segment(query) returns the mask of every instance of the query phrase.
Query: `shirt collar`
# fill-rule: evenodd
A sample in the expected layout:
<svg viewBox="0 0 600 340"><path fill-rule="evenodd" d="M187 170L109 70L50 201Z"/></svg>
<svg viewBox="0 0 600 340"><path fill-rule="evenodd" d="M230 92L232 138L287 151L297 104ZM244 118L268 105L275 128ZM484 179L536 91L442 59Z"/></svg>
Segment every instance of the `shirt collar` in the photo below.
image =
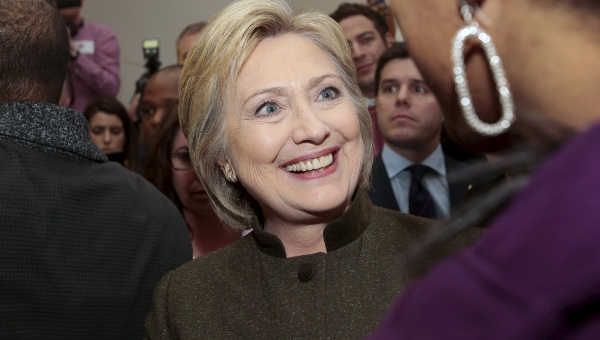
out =
<svg viewBox="0 0 600 340"><path fill-rule="evenodd" d="M45 152L57 154L75 159L95 161L100 162L107 161L106 156L101 151L91 140L86 119L78 112L54 104L38 102L9 102L0 104L0 140L5 140Z"/></svg>
<svg viewBox="0 0 600 340"><path fill-rule="evenodd" d="M384 145L381 153L387 173L390 179L397 175L408 167L414 164L414 163L392 150L386 143ZM446 176L446 171L443 152L440 144L421 164L428 166L442 176Z"/></svg>
<svg viewBox="0 0 600 340"><path fill-rule="evenodd" d="M365 191L359 188L354 198L347 211L338 218L327 225L324 230L324 235L325 245L328 252L334 251L345 246L358 238L366 229L371 219L373 210L373 206ZM260 250L269 255L282 258L286 257L285 249L279 238L275 235L268 232L264 231L264 227L259 221L258 217L255 216L252 220L253 236Z"/></svg>

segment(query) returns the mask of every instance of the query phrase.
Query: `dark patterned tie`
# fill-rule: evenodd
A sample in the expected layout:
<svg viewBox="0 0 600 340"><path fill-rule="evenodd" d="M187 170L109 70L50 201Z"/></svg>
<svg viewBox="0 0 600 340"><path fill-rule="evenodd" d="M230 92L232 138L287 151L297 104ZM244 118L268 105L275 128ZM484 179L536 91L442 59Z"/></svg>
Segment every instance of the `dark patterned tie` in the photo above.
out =
<svg viewBox="0 0 600 340"><path fill-rule="evenodd" d="M422 179L426 172L432 170L427 166L419 164L408 166L407 170L411 172L411 183L409 193L409 213L413 215L434 219L437 217L434 202L432 197L428 190L424 187Z"/></svg>

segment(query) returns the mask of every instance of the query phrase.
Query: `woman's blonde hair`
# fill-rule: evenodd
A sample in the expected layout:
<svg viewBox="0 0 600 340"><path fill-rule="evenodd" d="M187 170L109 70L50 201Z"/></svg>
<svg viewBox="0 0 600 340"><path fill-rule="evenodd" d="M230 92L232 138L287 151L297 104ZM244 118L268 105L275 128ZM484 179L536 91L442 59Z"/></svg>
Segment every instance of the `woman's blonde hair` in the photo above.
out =
<svg viewBox="0 0 600 340"><path fill-rule="evenodd" d="M248 228L251 217L257 213L258 206L241 184L228 182L220 169L219 160L228 158L229 152L225 131L225 110L233 92L238 75L244 63L254 49L263 39L290 33L298 34L310 40L327 54L334 63L352 99L358 115L364 151L362 169L358 183L361 188L368 188L373 152L371 120L355 78L355 68L351 58L349 46L338 24L328 16L317 11L309 9L292 10L284 0L242 0L233 3L216 15L208 24L187 57L179 85L180 101L179 109L181 126L189 141L190 153L194 167L206 189L216 212L225 224L236 230Z"/></svg>

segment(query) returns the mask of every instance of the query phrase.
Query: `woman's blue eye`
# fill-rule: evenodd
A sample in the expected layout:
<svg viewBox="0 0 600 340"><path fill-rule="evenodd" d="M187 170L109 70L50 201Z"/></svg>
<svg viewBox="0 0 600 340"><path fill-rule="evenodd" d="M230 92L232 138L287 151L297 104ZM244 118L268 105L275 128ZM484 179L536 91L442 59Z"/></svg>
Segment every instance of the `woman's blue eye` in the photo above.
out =
<svg viewBox="0 0 600 340"><path fill-rule="evenodd" d="M339 95L339 90L335 89L337 88L330 87L325 89L320 93L318 100L323 100L325 101L334 99L338 97Z"/></svg>
<svg viewBox="0 0 600 340"><path fill-rule="evenodd" d="M277 104L273 102L267 102L263 104L256 110L255 114L260 115L268 115L266 116L272 115L278 112L279 110Z"/></svg>

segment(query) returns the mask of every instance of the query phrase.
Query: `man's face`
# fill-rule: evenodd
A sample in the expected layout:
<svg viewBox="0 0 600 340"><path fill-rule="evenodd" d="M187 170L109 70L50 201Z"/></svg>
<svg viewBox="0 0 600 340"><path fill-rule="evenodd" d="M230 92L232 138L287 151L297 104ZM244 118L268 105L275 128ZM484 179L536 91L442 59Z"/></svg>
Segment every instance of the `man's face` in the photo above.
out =
<svg viewBox="0 0 600 340"><path fill-rule="evenodd" d="M390 35L384 39L376 29L372 21L362 15L355 15L342 20L339 23L350 46L352 51L352 56L356 69L358 83L363 93L367 97L372 98L375 94L375 73L379 57L389 46L392 40Z"/></svg>
<svg viewBox="0 0 600 340"><path fill-rule="evenodd" d="M164 120L169 109L175 106L178 100L178 74L171 72L159 72L150 78L144 90L141 104L140 104L142 115L141 133L142 137L145 141L149 141Z"/></svg>
<svg viewBox="0 0 600 340"><path fill-rule="evenodd" d="M72 7L68 7L60 9L59 8L59 12L65 22L76 24L78 23L80 17L80 13L81 7L77 7L76 6Z"/></svg>
<svg viewBox="0 0 600 340"><path fill-rule="evenodd" d="M177 44L177 63L182 66L189 52L193 46L199 36L201 32L196 33L184 35Z"/></svg>
<svg viewBox="0 0 600 340"><path fill-rule="evenodd" d="M444 119L440 106L424 80L412 59L392 59L386 63L381 72L377 98L377 116L379 128L389 146L401 154L400 149L423 150L425 158L439 145L441 131Z"/></svg>

